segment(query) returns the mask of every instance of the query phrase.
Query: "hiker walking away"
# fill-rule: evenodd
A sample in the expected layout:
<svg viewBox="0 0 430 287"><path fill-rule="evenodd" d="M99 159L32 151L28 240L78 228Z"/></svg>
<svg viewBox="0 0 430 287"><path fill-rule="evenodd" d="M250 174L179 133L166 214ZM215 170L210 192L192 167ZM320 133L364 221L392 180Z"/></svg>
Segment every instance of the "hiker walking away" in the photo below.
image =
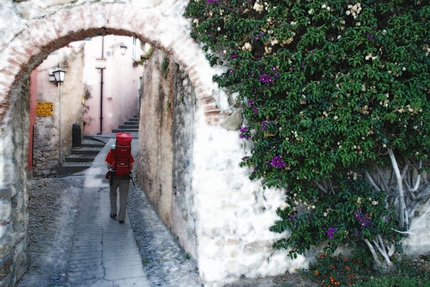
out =
<svg viewBox="0 0 430 287"><path fill-rule="evenodd" d="M115 220L117 217L120 224L124 223L126 212L127 201L130 184L131 175L131 171L133 167L134 158L131 154L131 145L132 135L128 133L116 133L116 143L109 152L106 157L107 167L109 171L106 176L109 180L110 186L110 217ZM117 204L118 192L119 194L119 213L117 213L118 202Z"/></svg>

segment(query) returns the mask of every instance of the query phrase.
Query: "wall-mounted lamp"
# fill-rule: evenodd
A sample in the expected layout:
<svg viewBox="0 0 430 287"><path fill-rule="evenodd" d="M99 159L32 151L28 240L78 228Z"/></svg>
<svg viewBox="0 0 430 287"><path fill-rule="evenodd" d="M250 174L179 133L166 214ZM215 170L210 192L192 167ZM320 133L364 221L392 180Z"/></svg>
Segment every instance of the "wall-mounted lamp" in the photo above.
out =
<svg viewBox="0 0 430 287"><path fill-rule="evenodd" d="M120 51L121 55L125 55L127 48L127 46L125 44L121 43L120 46Z"/></svg>
<svg viewBox="0 0 430 287"><path fill-rule="evenodd" d="M56 69L52 71L52 73L54 77L55 81L57 84L60 83L64 82L65 75L66 71L58 67Z"/></svg>

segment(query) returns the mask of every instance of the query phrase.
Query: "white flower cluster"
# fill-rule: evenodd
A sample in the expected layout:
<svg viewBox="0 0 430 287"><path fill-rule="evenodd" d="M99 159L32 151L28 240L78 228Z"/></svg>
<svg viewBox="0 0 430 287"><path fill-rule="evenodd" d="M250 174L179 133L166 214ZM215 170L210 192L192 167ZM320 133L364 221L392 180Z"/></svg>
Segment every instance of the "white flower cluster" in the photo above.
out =
<svg viewBox="0 0 430 287"><path fill-rule="evenodd" d="M365 60L370 60L371 58L372 61L378 58L377 56L373 56L373 55L369 53L370 54L366 55Z"/></svg>
<svg viewBox="0 0 430 287"><path fill-rule="evenodd" d="M430 46L426 45L425 44L423 48L424 50L425 52L426 50L426 55L427 57L430 53Z"/></svg>
<svg viewBox="0 0 430 287"><path fill-rule="evenodd" d="M260 13L264 11L264 7L263 4L262 4L257 1L256 1L253 7L253 9Z"/></svg>
<svg viewBox="0 0 430 287"><path fill-rule="evenodd" d="M291 43L292 42L293 42L295 34L296 33L292 32L293 35L294 36L287 39L282 40L282 43L283 45L287 45Z"/></svg>
<svg viewBox="0 0 430 287"><path fill-rule="evenodd" d="M354 4L356 5L348 5L348 9L351 9L347 11L346 10L346 15L348 15L352 14L355 20L357 18L362 9L361 4L359 3Z"/></svg>
<svg viewBox="0 0 430 287"><path fill-rule="evenodd" d="M327 9L325 10L331 11L331 9L328 5L324 4L320 7L323 9Z"/></svg>
<svg viewBox="0 0 430 287"><path fill-rule="evenodd" d="M244 45L243 47L242 45L242 50L245 51L251 51L252 49L252 45L248 42L247 41Z"/></svg>
<svg viewBox="0 0 430 287"><path fill-rule="evenodd" d="M368 199L371 203L373 205L378 205L379 203L379 201L375 200L373 200L373 199L369 197ZM357 202L359 205L363 202L361 201L366 199L364 198L358 197L357 200Z"/></svg>
<svg viewBox="0 0 430 287"><path fill-rule="evenodd" d="M400 113L403 113L408 112L412 114L417 114L423 111L422 110L422 109L417 110L417 109L410 106L410 104L409 104L405 107L403 107L399 109L393 111Z"/></svg>
<svg viewBox="0 0 430 287"><path fill-rule="evenodd" d="M383 100L385 101L380 101L379 104L385 107L388 107L389 101L390 103L389 99L389 95L388 93L385 95L387 99Z"/></svg>

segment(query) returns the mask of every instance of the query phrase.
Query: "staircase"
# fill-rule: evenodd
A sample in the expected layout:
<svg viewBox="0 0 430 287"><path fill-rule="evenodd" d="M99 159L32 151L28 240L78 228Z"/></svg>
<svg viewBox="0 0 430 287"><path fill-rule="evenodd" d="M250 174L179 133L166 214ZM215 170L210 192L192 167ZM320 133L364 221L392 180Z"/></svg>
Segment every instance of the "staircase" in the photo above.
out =
<svg viewBox="0 0 430 287"><path fill-rule="evenodd" d="M90 167L94 159L100 151L105 145L105 143L99 140L89 136L85 136L81 143L81 147L72 147L71 154L66 157L63 162L63 165L57 167L57 175L60 176L68 175L82 171Z"/></svg>
<svg viewBox="0 0 430 287"><path fill-rule="evenodd" d="M123 125L120 125L118 129L116 129L112 130L112 133L121 132L125 132L129 133L134 132L138 132L139 130L139 117L140 116L136 115L132 118L131 118L127 121L125 121Z"/></svg>

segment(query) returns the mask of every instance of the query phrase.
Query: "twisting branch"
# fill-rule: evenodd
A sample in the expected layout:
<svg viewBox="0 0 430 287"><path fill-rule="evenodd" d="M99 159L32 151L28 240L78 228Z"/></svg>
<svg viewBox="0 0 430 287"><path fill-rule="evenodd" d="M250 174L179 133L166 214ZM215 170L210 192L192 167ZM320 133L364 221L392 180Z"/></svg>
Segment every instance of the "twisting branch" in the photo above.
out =
<svg viewBox="0 0 430 287"><path fill-rule="evenodd" d="M421 175L419 172L419 171L422 167L422 160L420 160L419 163L417 171L418 173L417 179L415 183L415 186L409 191L414 192L416 192L418 189L420 185L422 176Z"/></svg>
<svg viewBox="0 0 430 287"><path fill-rule="evenodd" d="M388 186L386 181L384 180L384 176L380 167L381 166L376 166L376 170L379 176L381 183L383 187L386 192L389 192L390 190L389 186Z"/></svg>
<svg viewBox="0 0 430 287"><path fill-rule="evenodd" d="M402 181L403 183L402 177L393 151L391 148L387 150L396 176L398 192L399 196L399 224L401 228L405 227L405 225L408 225L408 218L406 215L406 211L405 196Z"/></svg>
<svg viewBox="0 0 430 287"><path fill-rule="evenodd" d="M373 187L375 190L379 192L380 191L382 190L377 186L377 185L373 179L368 171L365 171L365 176L368 181Z"/></svg>
<svg viewBox="0 0 430 287"><path fill-rule="evenodd" d="M328 192L328 190L317 181L315 179L314 182L320 190L322 190L326 195Z"/></svg>

